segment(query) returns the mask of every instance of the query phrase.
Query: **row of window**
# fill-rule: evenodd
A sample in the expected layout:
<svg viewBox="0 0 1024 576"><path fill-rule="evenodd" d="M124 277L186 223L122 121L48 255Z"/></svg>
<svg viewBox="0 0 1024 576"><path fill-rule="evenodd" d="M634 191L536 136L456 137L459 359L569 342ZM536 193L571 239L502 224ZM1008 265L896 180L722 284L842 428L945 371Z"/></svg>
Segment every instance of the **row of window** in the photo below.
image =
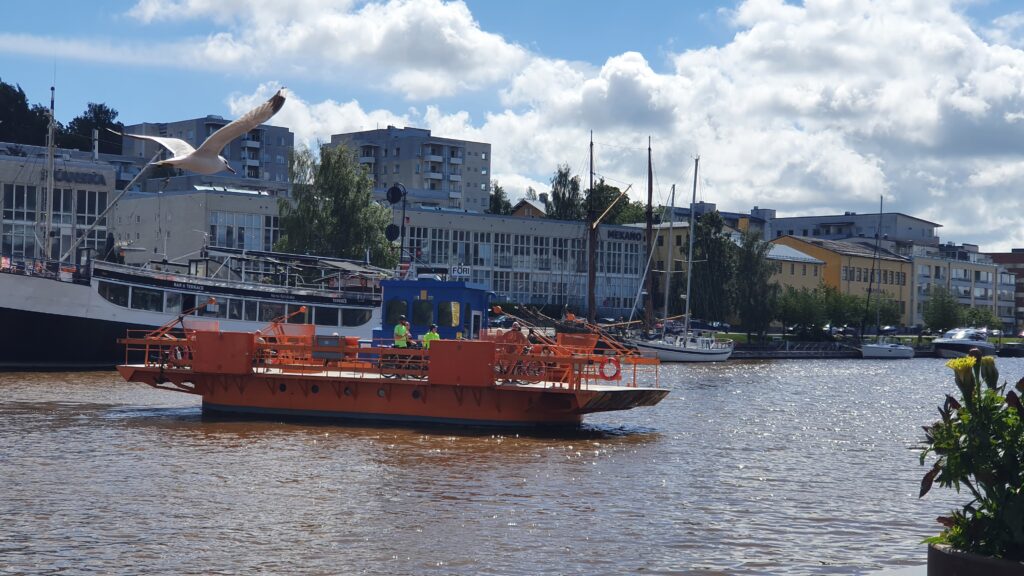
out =
<svg viewBox="0 0 1024 576"><path fill-rule="evenodd" d="M459 327L463 318L469 319L471 306L455 301L448 301L436 302L436 318L435 314L435 300L413 300L412 305L411 324L418 326L428 326L434 322L440 327ZM385 308L385 326L395 325L401 316L406 315L408 310L408 301L398 298L394 298L387 301Z"/></svg>
<svg viewBox="0 0 1024 576"><path fill-rule="evenodd" d="M906 274L902 272L897 272L890 270L884 270L856 267L843 266L841 270L841 280L848 281L871 283L885 285L891 285L906 286Z"/></svg>
<svg viewBox="0 0 1024 576"><path fill-rule="evenodd" d="M205 300L206 295L132 286L100 280L98 287L100 296L116 305L139 310L177 314L194 309ZM297 312L304 305L236 298L219 298L215 304L200 307L193 313L198 316L236 320L267 322L285 315ZM373 310L362 308L343 308L316 305L308 306L305 314L298 314L289 320L290 323L311 323L322 326L362 326L370 321Z"/></svg>

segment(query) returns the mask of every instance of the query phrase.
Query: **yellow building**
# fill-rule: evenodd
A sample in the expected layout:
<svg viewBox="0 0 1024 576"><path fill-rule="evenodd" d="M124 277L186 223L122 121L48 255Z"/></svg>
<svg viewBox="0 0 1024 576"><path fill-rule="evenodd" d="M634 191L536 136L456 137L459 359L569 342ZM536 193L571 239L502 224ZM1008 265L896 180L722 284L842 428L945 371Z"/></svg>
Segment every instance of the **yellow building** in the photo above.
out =
<svg viewBox="0 0 1024 576"><path fill-rule="evenodd" d="M823 281L825 265L824 261L787 245L773 242L767 257L775 269L770 281L778 284L784 289L789 287L799 290L805 288L812 290L818 287Z"/></svg>
<svg viewBox="0 0 1024 576"><path fill-rule="evenodd" d="M867 297L869 284L876 295L880 289L885 298L896 301L903 325L911 325L911 306L912 288L911 283L913 268L911 260L882 248L878 249L878 258L875 260L875 246L869 239L863 242L827 240L816 238L792 236L782 236L773 240L772 243L788 246L823 261L822 280L824 284L837 288L841 293Z"/></svg>

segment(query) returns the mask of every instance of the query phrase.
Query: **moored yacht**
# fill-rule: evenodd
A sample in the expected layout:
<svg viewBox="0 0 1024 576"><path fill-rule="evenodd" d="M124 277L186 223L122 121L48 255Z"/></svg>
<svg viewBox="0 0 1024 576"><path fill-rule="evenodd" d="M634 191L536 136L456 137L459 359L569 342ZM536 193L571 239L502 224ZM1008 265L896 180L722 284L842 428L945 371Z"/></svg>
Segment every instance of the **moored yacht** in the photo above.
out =
<svg viewBox="0 0 1024 576"><path fill-rule="evenodd" d="M934 339L933 344L933 349L939 357L953 358L966 356L972 348L977 348L985 355L995 355L997 350L995 345L987 340L987 330L972 328L956 328L945 333L942 338Z"/></svg>

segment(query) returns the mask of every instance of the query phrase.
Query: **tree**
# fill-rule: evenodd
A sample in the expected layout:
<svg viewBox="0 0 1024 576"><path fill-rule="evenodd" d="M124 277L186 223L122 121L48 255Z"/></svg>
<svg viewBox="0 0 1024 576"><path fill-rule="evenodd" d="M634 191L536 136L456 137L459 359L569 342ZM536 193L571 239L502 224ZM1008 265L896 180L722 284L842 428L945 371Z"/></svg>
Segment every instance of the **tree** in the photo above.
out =
<svg viewBox="0 0 1024 576"><path fill-rule="evenodd" d="M855 326L860 327L865 315L865 300L859 296L842 293L838 288L822 284L816 290L820 297L824 306L825 320L834 327Z"/></svg>
<svg viewBox="0 0 1024 576"><path fill-rule="evenodd" d="M748 230L735 253L735 270L732 290L736 311L748 336L748 342L752 333L757 333L763 341L771 322L776 316L780 290L778 284L770 281L775 267L768 259L772 244L764 241L760 234Z"/></svg>
<svg viewBox="0 0 1024 576"><path fill-rule="evenodd" d="M867 314L865 325L895 325L901 323L901 316L897 301L883 292L878 292L878 295L872 297Z"/></svg>
<svg viewBox="0 0 1024 576"><path fill-rule="evenodd" d="M583 205L580 190L580 181L579 176L572 176L568 164L559 166L551 179L551 189L546 207L547 217L555 219L580 221L584 219Z"/></svg>
<svg viewBox="0 0 1024 576"><path fill-rule="evenodd" d="M961 319L963 323L973 327L977 327L1000 328L1003 324L990 307L983 306L977 307L970 307L963 310Z"/></svg>
<svg viewBox="0 0 1024 576"><path fill-rule="evenodd" d="M492 191L489 198L489 207L487 212L492 214L507 215L512 214L512 206L504 190L495 179L492 183Z"/></svg>
<svg viewBox="0 0 1024 576"><path fill-rule="evenodd" d="M930 328L936 331L943 331L951 329L961 324L962 320L960 307L955 297L945 287L932 285L929 290L929 299L924 302L922 313L925 324Z"/></svg>
<svg viewBox="0 0 1024 576"><path fill-rule="evenodd" d="M824 304L820 292L806 288L796 289L788 286L782 293L779 300L778 318L787 327L792 327L801 339L818 338L822 332L816 329L826 323L826 314Z"/></svg>
<svg viewBox="0 0 1024 576"><path fill-rule="evenodd" d="M731 312L733 299L729 296L733 277L735 244L723 233L724 222L718 211L713 211L700 216L695 228L692 273L690 310L697 317L707 320L721 320L727 318Z"/></svg>
<svg viewBox="0 0 1024 576"><path fill-rule="evenodd" d="M625 204L622 210L617 216L616 220L611 223L620 224L642 223L646 221L646 203L639 201L635 201ZM626 202L625 198L619 202Z"/></svg>
<svg viewBox="0 0 1024 576"><path fill-rule="evenodd" d="M372 181L351 150L343 146L331 148L321 146L319 158L307 147L296 149L289 158L289 171L293 189L293 198L279 200L281 238L275 247L282 251L362 260L369 250L371 263L386 268L395 266L399 258L394 248L384 235L384 229L392 220L392 211L372 201Z"/></svg>
<svg viewBox="0 0 1024 576"><path fill-rule="evenodd" d="M92 150L92 130L97 129L99 133L99 149L100 153L121 154L122 150L122 139L108 132L108 128L123 133L123 124L116 121L118 114L117 110L113 109L102 103L89 102L84 112L72 120L62 132L59 140L61 147L72 148L87 151Z"/></svg>
<svg viewBox="0 0 1024 576"><path fill-rule="evenodd" d="M618 187L607 185L603 177L587 195L583 203L583 213L588 215L593 207L594 218L600 217L611 205L611 208L600 223L613 224L618 223L620 214L628 207L628 198L619 198L621 191Z"/></svg>
<svg viewBox="0 0 1024 576"><path fill-rule="evenodd" d="M536 190L532 187L528 187L525 194L525 198L529 200L534 200L534 201L538 200L538 196Z"/></svg>
<svg viewBox="0 0 1024 576"><path fill-rule="evenodd" d="M25 93L19 85L13 85L0 81L0 141L27 145L46 146L49 110L37 104L30 107Z"/></svg>

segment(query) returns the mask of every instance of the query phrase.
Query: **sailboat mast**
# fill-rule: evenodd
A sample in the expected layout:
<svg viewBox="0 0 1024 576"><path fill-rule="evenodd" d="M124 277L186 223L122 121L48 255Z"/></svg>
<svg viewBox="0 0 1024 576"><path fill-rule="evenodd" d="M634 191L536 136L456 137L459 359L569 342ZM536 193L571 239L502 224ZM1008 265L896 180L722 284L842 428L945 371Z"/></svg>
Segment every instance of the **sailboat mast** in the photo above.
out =
<svg viewBox="0 0 1024 576"><path fill-rule="evenodd" d="M670 211L668 233L666 244L666 252L667 254L664 273L664 285L663 289L664 293L664 318L662 324L662 329L661 338L664 343L665 338L667 322L669 314L670 271L673 266L674 262L673 229L675 201L675 184L673 184L671 190Z"/></svg>
<svg viewBox="0 0 1024 576"><path fill-rule="evenodd" d="M597 211L594 205L595 201L593 183L594 168L593 153L594 146L593 139L593 132L591 131L589 150L589 179L590 185L587 204L588 208L587 220L588 244L588 282L587 305L587 318L590 323L594 323L596 318L596 276L598 241Z"/></svg>
<svg viewBox="0 0 1024 576"><path fill-rule="evenodd" d="M686 288L684 314L684 338L689 338L690 322L690 302L692 278L692 270L694 246L695 211L698 176L699 160L699 155L695 160L692 200L690 206L690 214L688 234L687 280Z"/></svg>
<svg viewBox="0 0 1024 576"><path fill-rule="evenodd" d="M875 242L872 266L867 293L865 312L861 324L861 339L864 335L864 325L870 311L871 298L877 273L880 277L881 272L881 268L879 260L879 256L881 232L881 228L883 216L883 208L884 196L880 196L880 203L878 223L875 235ZM880 312L876 303L876 327L880 333ZM876 273L876 264L878 270Z"/></svg>
<svg viewBox="0 0 1024 576"><path fill-rule="evenodd" d="M51 250L52 210L54 183L55 157L55 121L54 117L55 109L55 87L51 85L51 97L47 137L47 186L43 201L45 208L44 237L43 241L44 259L52 259Z"/></svg>
<svg viewBox="0 0 1024 576"><path fill-rule="evenodd" d="M648 188L646 214L646 247L648 256L653 253L653 210L652 206L653 198L653 171L652 162L651 139L649 135L648 152ZM646 295L644 301L644 323L645 329L649 329L653 323L653 304L652 283L650 274L646 274L644 278L644 290Z"/></svg>

